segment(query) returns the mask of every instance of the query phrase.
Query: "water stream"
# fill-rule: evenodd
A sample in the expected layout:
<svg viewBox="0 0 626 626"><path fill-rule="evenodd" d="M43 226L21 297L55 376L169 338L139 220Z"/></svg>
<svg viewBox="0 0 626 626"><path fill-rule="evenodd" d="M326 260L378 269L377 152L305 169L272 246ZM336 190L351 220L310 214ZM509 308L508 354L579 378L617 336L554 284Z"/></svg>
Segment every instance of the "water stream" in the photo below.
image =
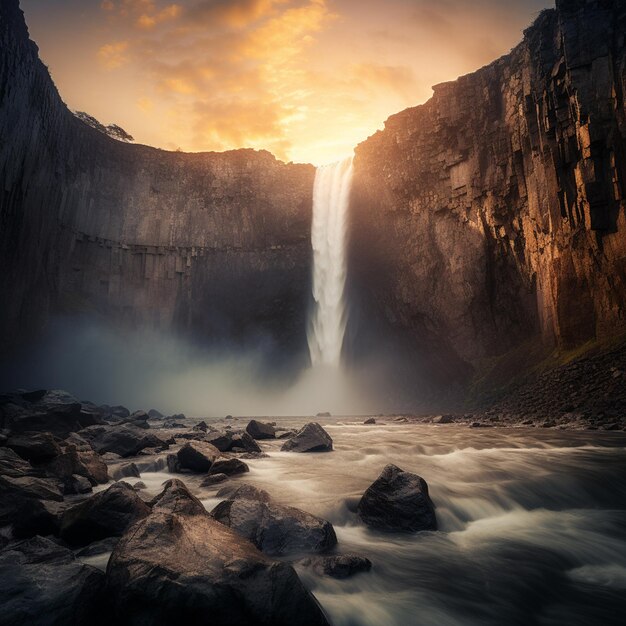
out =
<svg viewBox="0 0 626 626"><path fill-rule="evenodd" d="M250 473L232 480L251 482L269 491L277 502L301 508L332 521L339 539L338 551L365 555L374 563L371 571L343 581L319 576L297 565L301 578L322 604L335 626L397 626L610 625L624 624L626 602L626 434L523 429L469 429L465 427L392 423L367 426L354 418L329 418L321 422L334 439L334 452L318 454L280 453L281 441L260 442L271 458L249 460ZM376 533L362 525L352 510L364 490L390 461L427 479L441 530L408 535ZM210 509L217 503L216 488L200 489L201 477L181 476ZM155 494L170 474L144 472L141 478ZM279 426L299 427L305 418L278 418ZM232 426L243 428L248 421L239 417Z"/></svg>

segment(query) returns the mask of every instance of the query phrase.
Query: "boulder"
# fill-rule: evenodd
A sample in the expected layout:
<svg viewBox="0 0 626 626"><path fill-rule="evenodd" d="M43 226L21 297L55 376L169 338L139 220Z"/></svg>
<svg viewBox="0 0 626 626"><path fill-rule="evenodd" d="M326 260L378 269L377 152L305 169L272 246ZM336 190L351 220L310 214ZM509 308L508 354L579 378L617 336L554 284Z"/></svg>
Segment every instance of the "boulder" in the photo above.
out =
<svg viewBox="0 0 626 626"><path fill-rule="evenodd" d="M229 449L238 448L242 449L248 452L253 452L259 453L261 452L261 448L251 436L248 432L244 431L242 432L233 434L231 438L231 445Z"/></svg>
<svg viewBox="0 0 626 626"><path fill-rule="evenodd" d="M211 514L216 520L232 529L250 541L266 554L275 556L302 553L317 553L326 551L336 545L337 539L332 525L327 521L295 508L243 497L223 501L214 508Z"/></svg>
<svg viewBox="0 0 626 626"><path fill-rule="evenodd" d="M122 423L131 425L137 428L145 429L149 429L150 427L148 423L149 415L145 411L141 410L136 411L126 418L122 419L121 422Z"/></svg>
<svg viewBox="0 0 626 626"><path fill-rule="evenodd" d="M22 433L30 431L37 431L50 432L58 436L63 437L82 428L81 417L81 403L72 395L60 390L40 391L6 394L0 395L0 425L14 433Z"/></svg>
<svg viewBox="0 0 626 626"><path fill-rule="evenodd" d="M333 443L329 434L318 424L313 422L307 424L292 437L285 442L281 449L283 451L302 452L325 452L333 450Z"/></svg>
<svg viewBox="0 0 626 626"><path fill-rule="evenodd" d="M48 432L23 432L9 437L6 446L16 452L19 456L33 464L43 463L50 460L61 453L61 448L52 434Z"/></svg>
<svg viewBox="0 0 626 626"><path fill-rule="evenodd" d="M226 474L220 473L215 474L211 474L204 479L203 480L200 486L203 487L210 487L216 484L221 483L225 481L229 478Z"/></svg>
<svg viewBox="0 0 626 626"><path fill-rule="evenodd" d="M189 470L200 473L205 473L209 471L213 463L220 455L219 450L212 445L204 442L191 441L184 444L178 452L177 455L180 468Z"/></svg>
<svg viewBox="0 0 626 626"><path fill-rule="evenodd" d="M380 475L372 485L366 490L357 507L357 513L364 523L373 528L384 531L412 532L426 530L436 530L437 523L433 504L428 493L428 487L426 481L416 474L404 471L394 465L390 464L385 467Z"/></svg>
<svg viewBox="0 0 626 626"><path fill-rule="evenodd" d="M311 567L316 574L328 576L339 579L344 579L352 576L358 573L369 571L372 565L370 560L365 557L353 554L343 554L339 555L334 555L308 558L301 561L301 564L307 567Z"/></svg>
<svg viewBox="0 0 626 626"><path fill-rule="evenodd" d="M296 431L292 430L277 430L276 433L276 439L287 439L292 437L296 435Z"/></svg>
<svg viewBox="0 0 626 626"><path fill-rule="evenodd" d="M68 509L64 513L61 521L60 534L61 538L71 545L84 545L111 536L121 536L127 527L150 513L150 507L145 504L129 484L122 482L116 482L105 491L96 494L77 505Z"/></svg>
<svg viewBox="0 0 626 626"><path fill-rule="evenodd" d="M181 469L177 454L168 454L166 458L167 467L168 473L180 473Z"/></svg>
<svg viewBox="0 0 626 626"><path fill-rule="evenodd" d="M88 440L77 433L72 433L64 439L65 444L71 444L75 446L78 451L83 452L89 452L94 450L91 444Z"/></svg>
<svg viewBox="0 0 626 626"><path fill-rule="evenodd" d="M177 479L170 479L164 483L164 490L154 498L150 503L153 512L159 511L164 512L193 515L202 514L206 514L206 510L198 498L192 495L185 483Z"/></svg>
<svg viewBox="0 0 626 626"><path fill-rule="evenodd" d="M108 592L115 620L131 626L184 624L192 626L252 626L328 626L328 622L316 601L305 589L291 566L269 560L250 543L213 519L193 503L193 498L177 484L178 500L173 510L155 504L153 513L133 526L132 532L126 533L116 546L107 566ZM192 500L189 507L181 503L182 499Z"/></svg>
<svg viewBox="0 0 626 626"><path fill-rule="evenodd" d="M228 476L249 472L249 468L246 463L236 458L218 457L211 466L210 471L211 474L225 474Z"/></svg>
<svg viewBox="0 0 626 626"><path fill-rule="evenodd" d="M63 448L62 452L48 463L42 466L46 473L61 480L65 484L69 483L73 484L72 476L77 475L87 478L91 485L103 484L109 481L107 466L98 453L92 450L84 451L80 451L72 444L66 444ZM68 493L74 493L71 489Z"/></svg>
<svg viewBox="0 0 626 626"><path fill-rule="evenodd" d="M167 443L153 433L135 427L131 425L111 425L107 426L95 426L83 429L80 435L88 440L96 451L101 454L112 452L123 457L135 456L142 450L146 448L160 448L167 447Z"/></svg>
<svg viewBox="0 0 626 626"><path fill-rule="evenodd" d="M164 415L156 409L152 408L148 412L149 417L153 419L163 419Z"/></svg>
<svg viewBox="0 0 626 626"><path fill-rule="evenodd" d="M4 447L0 447L0 475L15 477L32 475L36 472L29 462L25 460L9 448Z"/></svg>
<svg viewBox="0 0 626 626"><path fill-rule="evenodd" d="M235 485L230 485L222 488L217 492L216 497L221 498L225 498L230 500L243 499L254 500L262 502L271 502L271 495L266 491L248 483L239 483Z"/></svg>
<svg viewBox="0 0 626 626"><path fill-rule="evenodd" d="M58 528L63 496L61 489L57 481L49 479L30 476L13 477L9 476L0 476L0 526L12 525L14 534L18 537L27 537L38 534L46 535L56 533Z"/></svg>
<svg viewBox="0 0 626 626"><path fill-rule="evenodd" d="M206 433L208 430L208 426L205 421L202 421L192 427L192 430L200 431Z"/></svg>
<svg viewBox="0 0 626 626"><path fill-rule="evenodd" d="M77 560L71 551L47 539L38 536L13 545L0 552L0 597L2 601L1 623L18 625L57 626L106 623L106 606L104 602L105 584L104 573Z"/></svg>
<svg viewBox="0 0 626 626"><path fill-rule="evenodd" d="M233 447L233 443L232 436L228 433L221 432L217 431L210 431L203 437L203 441L207 442L216 447L219 451L224 452L229 451Z"/></svg>
<svg viewBox="0 0 626 626"><path fill-rule="evenodd" d="M326 418L331 417L331 413L327 411L325 412L318 412L316 415L316 417L324 417Z"/></svg>
<svg viewBox="0 0 626 626"><path fill-rule="evenodd" d="M275 429L273 425L255 420L251 420L246 427L246 431L254 440L275 439Z"/></svg>
<svg viewBox="0 0 626 626"><path fill-rule="evenodd" d="M453 417L450 415L440 415L433 417L432 422L432 423L437 424L446 424L453 423Z"/></svg>
<svg viewBox="0 0 626 626"><path fill-rule="evenodd" d="M75 474L70 477L64 484L64 494L84 494L92 492L92 484L86 477Z"/></svg>
<svg viewBox="0 0 626 626"><path fill-rule="evenodd" d="M376 419L374 418L369 418L364 421L365 426L366 425L371 425L376 424Z"/></svg>
<svg viewBox="0 0 626 626"><path fill-rule="evenodd" d="M120 480L126 477L140 477L140 472L136 464L131 462L116 466L111 471L111 476L113 480Z"/></svg>

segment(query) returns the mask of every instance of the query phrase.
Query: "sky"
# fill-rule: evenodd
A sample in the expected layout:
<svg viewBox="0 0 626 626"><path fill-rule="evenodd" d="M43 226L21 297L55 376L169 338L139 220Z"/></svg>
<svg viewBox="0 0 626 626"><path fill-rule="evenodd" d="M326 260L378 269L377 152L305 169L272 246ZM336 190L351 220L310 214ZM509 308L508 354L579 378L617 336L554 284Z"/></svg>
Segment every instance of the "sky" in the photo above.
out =
<svg viewBox="0 0 626 626"><path fill-rule="evenodd" d="M106 124L119 124L139 142L170 150L196 151L223 150L245 147L269 150L281 160L319 164L332 162L350 155L354 147L381 127L388 116L429 99L434 85L469 73L505 54L521 40L522 32L542 10L555 4L548 0L21 0L32 39L36 42L65 103L73 110L85 111Z"/></svg>

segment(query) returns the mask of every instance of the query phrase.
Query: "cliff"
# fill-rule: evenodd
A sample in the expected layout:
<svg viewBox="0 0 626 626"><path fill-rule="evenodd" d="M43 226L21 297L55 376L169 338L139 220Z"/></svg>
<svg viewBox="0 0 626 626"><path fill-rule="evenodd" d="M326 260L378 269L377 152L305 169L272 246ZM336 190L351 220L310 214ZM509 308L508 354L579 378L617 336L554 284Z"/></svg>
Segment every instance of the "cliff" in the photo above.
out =
<svg viewBox="0 0 626 626"><path fill-rule="evenodd" d="M529 340L566 348L626 331L626 114L624 98L626 87L626 5L620 0L561 0L555 10L544 11L512 52L473 74L436 86L431 101L388 118L384 128L356 148L351 234L351 264L363 307L373 311L372 315L425 350L437 351L452 364L478 364L485 358L500 355Z"/></svg>
<svg viewBox="0 0 626 626"><path fill-rule="evenodd" d="M4 351L45 324L50 315L59 312L96 312L118 322L181 330L213 342L246 340L250 335L268 337L283 347L306 350L305 318L310 290L310 224L314 167L305 165L284 164L265 151L241 150L222 153L185 154L117 142L76 119L63 103L29 36L17 0L4 0L0 5L0 234L0 298L0 348Z"/></svg>

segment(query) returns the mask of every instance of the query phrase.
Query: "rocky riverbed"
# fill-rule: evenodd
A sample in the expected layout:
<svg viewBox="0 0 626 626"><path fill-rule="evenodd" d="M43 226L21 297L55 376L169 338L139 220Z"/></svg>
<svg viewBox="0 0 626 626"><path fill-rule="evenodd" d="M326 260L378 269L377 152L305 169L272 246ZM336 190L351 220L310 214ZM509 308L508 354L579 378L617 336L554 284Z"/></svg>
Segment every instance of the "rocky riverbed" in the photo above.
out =
<svg viewBox="0 0 626 626"><path fill-rule="evenodd" d="M131 413L123 407L97 407L59 391L6 394L1 398L0 497L0 623L58 624L83 623L163 624L176 622L204 624L209 613L213 624L334 624L340 626L472 624L619 624L626 607L622 594L626 586L626 492L622 478L626 469L626 435L615 432L566 432L555 429L469 428L442 418L422 425L406 417L227 418L198 420L179 415L166 417L155 411Z"/></svg>

